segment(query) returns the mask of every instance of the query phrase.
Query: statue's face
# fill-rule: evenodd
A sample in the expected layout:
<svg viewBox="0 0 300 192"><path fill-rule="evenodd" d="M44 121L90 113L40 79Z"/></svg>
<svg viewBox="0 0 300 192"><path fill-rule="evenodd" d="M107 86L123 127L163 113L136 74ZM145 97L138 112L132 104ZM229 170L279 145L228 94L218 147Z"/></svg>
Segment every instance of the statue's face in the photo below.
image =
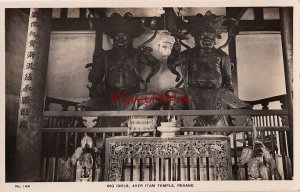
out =
<svg viewBox="0 0 300 192"><path fill-rule="evenodd" d="M88 168L92 168L93 162L93 158L91 154L89 153L83 153L80 159L80 164L84 167Z"/></svg>
<svg viewBox="0 0 300 192"><path fill-rule="evenodd" d="M216 34L213 32L209 30L202 30L204 31L200 31L198 35L194 37L195 41L195 44L200 46L202 48L206 49L210 49L214 47L215 42L216 38Z"/></svg>
<svg viewBox="0 0 300 192"><path fill-rule="evenodd" d="M130 35L126 33L122 32L119 33L113 37L113 44L114 48L121 49L127 49L131 47L132 47L133 40L132 39Z"/></svg>

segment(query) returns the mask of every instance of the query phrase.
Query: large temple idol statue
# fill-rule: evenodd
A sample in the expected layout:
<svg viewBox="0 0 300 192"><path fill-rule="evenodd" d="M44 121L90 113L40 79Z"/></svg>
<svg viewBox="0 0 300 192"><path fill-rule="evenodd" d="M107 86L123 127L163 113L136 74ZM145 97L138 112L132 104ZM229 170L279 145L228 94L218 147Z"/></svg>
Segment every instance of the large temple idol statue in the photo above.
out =
<svg viewBox="0 0 300 192"><path fill-rule="evenodd" d="M172 109L182 109L186 108L202 110L214 110L232 108L230 109L250 108L250 106L242 101L237 97L233 93L232 75L233 63L231 63L228 55L220 49L215 48L216 40L218 37L220 40L222 32L227 28L223 25L228 19L223 16L217 16L208 11L205 15L199 14L192 16L188 24L188 32L194 37L195 47L185 50L181 52L181 45L179 41L175 42L171 54L167 60L167 65L171 72L177 75L177 80L181 79L180 74L176 69L176 67L181 66L183 79L185 83L184 89L177 88L168 90L166 94L171 97L187 94L191 100L189 106L185 106L181 103L171 102L170 107ZM198 116L196 119L196 126L211 126L226 125L226 118L218 115L213 115L209 116Z"/></svg>
<svg viewBox="0 0 300 192"><path fill-rule="evenodd" d="M134 98L138 95L146 95L143 91L147 90L147 85L152 77L160 70L160 63L151 53L152 49L149 47L142 47L142 49L137 49L133 48L133 39L141 35L144 31L140 20L134 19L130 13L126 13L123 17L117 13L113 13L110 18L104 18L102 25L105 34L112 38L113 44L112 49L106 51L102 50L93 56L93 63L88 64L86 67L90 69L88 79L91 84L89 88L91 99L79 105L79 110L130 110L134 108L151 109L158 103L144 103L140 102L138 106L135 105ZM143 65L150 66L151 70L145 80L141 76L141 70L144 66Z"/></svg>

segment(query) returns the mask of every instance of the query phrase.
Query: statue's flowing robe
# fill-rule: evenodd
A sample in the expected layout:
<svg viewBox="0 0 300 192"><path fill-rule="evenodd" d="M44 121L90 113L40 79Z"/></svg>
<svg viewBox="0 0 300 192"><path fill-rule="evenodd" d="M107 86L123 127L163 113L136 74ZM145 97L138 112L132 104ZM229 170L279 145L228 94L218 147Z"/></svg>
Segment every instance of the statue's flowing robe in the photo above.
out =
<svg viewBox="0 0 300 192"><path fill-rule="evenodd" d="M226 53L219 49L212 48L210 51L206 51L197 46L196 47L186 50L180 53L180 60L177 53L173 52L168 59L168 68L176 75L176 67L182 64L184 69L183 73L187 74L187 86L185 90L186 93L190 98L193 103L188 106L192 106L192 109L205 110L214 110L231 108L234 109L249 108L251 107L233 94L232 75L232 69L233 65ZM197 125L214 125L220 120L221 116L217 115L212 116L199 116L197 119Z"/></svg>

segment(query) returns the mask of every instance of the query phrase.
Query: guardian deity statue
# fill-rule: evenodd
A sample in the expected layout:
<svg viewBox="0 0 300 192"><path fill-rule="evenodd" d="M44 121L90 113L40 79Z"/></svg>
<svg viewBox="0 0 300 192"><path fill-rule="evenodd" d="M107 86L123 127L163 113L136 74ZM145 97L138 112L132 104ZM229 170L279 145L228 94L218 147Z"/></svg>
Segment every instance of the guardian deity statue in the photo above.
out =
<svg viewBox="0 0 300 192"><path fill-rule="evenodd" d="M158 103L154 102L150 103L142 103L140 102L138 106L135 105L134 98L138 95L146 96L145 91L150 80L160 69L160 62L151 54L152 48L143 46L140 50L133 47L133 40L141 35L144 31L140 20L134 18L130 13L126 13L123 17L118 13L114 13L109 17L102 18L102 26L105 34L112 38L113 45L111 49L106 51L104 50L98 51L93 58L93 63L91 63L86 66L89 70L88 80L92 84L88 87L90 92L89 95L91 99L79 105L79 109L84 110L130 110L134 108L139 109L151 109ZM150 66L151 70L145 80L142 78L141 73L142 65Z"/></svg>
<svg viewBox="0 0 300 192"><path fill-rule="evenodd" d="M217 16L209 11L207 11L205 15L199 14L192 16L188 23L188 32L194 37L195 47L181 51L181 46L180 41L175 42L171 53L167 60L167 65L171 72L177 75L177 81L181 78L180 73L176 71L176 67L181 66L184 85L184 89L177 88L168 90L166 94L171 97L188 94L192 102L187 107L180 103L171 102L170 107L172 109L182 109L186 108L202 110L217 110L230 108L233 109L249 108L251 107L233 94L234 89L232 81L232 76L233 64L227 54L219 48L215 48L216 40L221 38L221 34L226 30L225 22L229 23L229 19L224 16ZM226 119L218 115L213 115L211 116L198 116L196 119L196 126L211 126L226 125L227 123Z"/></svg>

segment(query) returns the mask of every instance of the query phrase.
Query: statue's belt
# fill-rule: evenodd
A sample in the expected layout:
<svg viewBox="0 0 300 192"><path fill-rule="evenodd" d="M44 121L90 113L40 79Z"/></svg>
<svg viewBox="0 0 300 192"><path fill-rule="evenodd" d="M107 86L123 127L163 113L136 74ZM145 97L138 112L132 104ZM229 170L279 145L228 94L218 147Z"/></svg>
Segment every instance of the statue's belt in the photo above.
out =
<svg viewBox="0 0 300 192"><path fill-rule="evenodd" d="M117 87L115 88L113 87L108 90L107 91L108 94L112 94L121 93L128 95L132 95L137 93L139 92L139 88L135 87L127 88L122 87L122 88Z"/></svg>
<svg viewBox="0 0 300 192"><path fill-rule="evenodd" d="M219 83L215 80L196 80L198 81L193 81L193 82L188 84L188 87L202 88L209 89L221 88L221 84Z"/></svg>

